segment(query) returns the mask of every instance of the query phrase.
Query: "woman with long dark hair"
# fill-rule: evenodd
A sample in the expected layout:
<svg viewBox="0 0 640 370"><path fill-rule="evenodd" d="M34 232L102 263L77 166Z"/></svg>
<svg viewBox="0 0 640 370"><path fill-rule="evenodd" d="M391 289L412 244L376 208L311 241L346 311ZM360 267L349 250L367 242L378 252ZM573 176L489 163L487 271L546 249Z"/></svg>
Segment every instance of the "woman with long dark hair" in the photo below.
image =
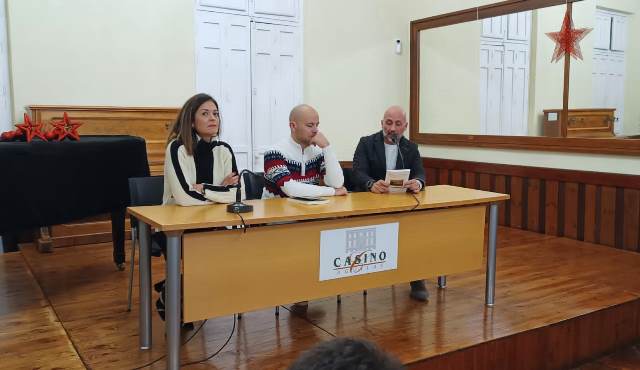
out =
<svg viewBox="0 0 640 370"><path fill-rule="evenodd" d="M234 153L229 145L219 140L221 123L219 105L210 95L200 93L193 96L185 103L170 131L166 152L164 170L164 189L163 204L178 204L184 206L207 204L212 202L223 203L232 203L235 199L239 178Z"/></svg>

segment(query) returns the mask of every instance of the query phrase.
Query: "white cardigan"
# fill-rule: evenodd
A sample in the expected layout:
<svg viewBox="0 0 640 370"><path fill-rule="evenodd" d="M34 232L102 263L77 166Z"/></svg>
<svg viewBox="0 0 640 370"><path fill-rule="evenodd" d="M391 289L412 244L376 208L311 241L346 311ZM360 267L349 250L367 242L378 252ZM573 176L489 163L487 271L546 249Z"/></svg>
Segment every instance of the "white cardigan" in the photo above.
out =
<svg viewBox="0 0 640 370"><path fill-rule="evenodd" d="M194 156L188 154L183 145L174 140L167 147L165 155L164 172L164 185L163 204L176 204L184 206L211 204L211 202L222 203L231 203L235 201L237 188L226 189L220 185L223 179L233 171L233 154L228 144L221 142L212 149L214 159L213 170L213 183L205 185L204 195L192 188L196 181L196 166ZM244 200L244 186L242 186L242 197Z"/></svg>

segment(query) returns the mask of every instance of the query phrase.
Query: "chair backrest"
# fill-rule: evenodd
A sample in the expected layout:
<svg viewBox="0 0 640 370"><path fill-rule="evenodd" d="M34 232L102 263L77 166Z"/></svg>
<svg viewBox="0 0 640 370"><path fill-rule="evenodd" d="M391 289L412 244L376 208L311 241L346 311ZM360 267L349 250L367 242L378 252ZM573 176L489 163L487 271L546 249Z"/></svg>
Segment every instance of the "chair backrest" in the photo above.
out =
<svg viewBox="0 0 640 370"><path fill-rule="evenodd" d="M349 191L358 191L358 189L355 189L355 186L353 182L353 177L354 177L352 168L342 168L344 179L344 187Z"/></svg>
<svg viewBox="0 0 640 370"><path fill-rule="evenodd" d="M152 176L148 177L137 177L129 178L129 183L130 205L133 206L139 206L158 205L162 204L163 197L164 177L162 176Z"/></svg>
<svg viewBox="0 0 640 370"><path fill-rule="evenodd" d="M149 177L133 177L128 179L129 183L130 206L141 206L158 205L162 204L164 183L164 176L153 176ZM130 220L132 227L137 227L137 219L131 215Z"/></svg>
<svg viewBox="0 0 640 370"><path fill-rule="evenodd" d="M253 173L245 172L243 175L246 197L248 199L261 199L263 191L264 185L264 172L257 172Z"/></svg>

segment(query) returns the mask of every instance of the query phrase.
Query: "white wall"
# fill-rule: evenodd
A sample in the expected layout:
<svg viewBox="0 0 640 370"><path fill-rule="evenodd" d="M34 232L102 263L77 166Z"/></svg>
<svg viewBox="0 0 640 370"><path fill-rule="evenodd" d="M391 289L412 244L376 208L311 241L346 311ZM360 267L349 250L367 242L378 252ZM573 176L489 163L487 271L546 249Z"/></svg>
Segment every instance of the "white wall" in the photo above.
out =
<svg viewBox="0 0 640 370"><path fill-rule="evenodd" d="M21 121L25 105L37 104L137 106L179 106L195 91L194 70L194 34L193 5L191 1L153 0L9 0L8 5L9 30L14 102L14 117Z"/></svg>
<svg viewBox="0 0 640 370"><path fill-rule="evenodd" d="M7 34L6 0L0 0L0 133L12 129L13 117L12 113L11 94L11 86L9 70L9 46Z"/></svg>
<svg viewBox="0 0 640 370"><path fill-rule="evenodd" d="M19 117L25 104L117 105L126 106L178 106L195 91L193 1L152 0L10 0L8 9L15 115ZM320 114L321 126L333 144L341 160L350 160L359 137L378 130L381 116L388 105L399 104L408 109L409 97L409 21L416 19L493 2L476 0L425 1L419 0L305 0L304 5L304 96L306 102L316 106ZM639 174L640 160L623 156L581 155L421 146L422 155L456 159L553 167L559 165L565 168ZM401 56L394 54L394 38L401 38L404 48Z"/></svg>
<svg viewBox="0 0 640 370"><path fill-rule="evenodd" d="M480 62L479 49L482 23L478 22L468 22L437 28L420 31L420 71L424 71L420 77L420 98L419 102L421 115L420 124L420 132L443 133L480 134ZM454 75L456 82L451 84Z"/></svg>
<svg viewBox="0 0 640 370"><path fill-rule="evenodd" d="M383 0L305 0L304 7L304 100L319 109L321 128L327 135L341 160L350 160L360 137L380 129L380 121L387 106L394 104L408 105L408 23L403 5L395 5L403 1ZM400 57L394 53L396 37L402 39L403 51Z"/></svg>

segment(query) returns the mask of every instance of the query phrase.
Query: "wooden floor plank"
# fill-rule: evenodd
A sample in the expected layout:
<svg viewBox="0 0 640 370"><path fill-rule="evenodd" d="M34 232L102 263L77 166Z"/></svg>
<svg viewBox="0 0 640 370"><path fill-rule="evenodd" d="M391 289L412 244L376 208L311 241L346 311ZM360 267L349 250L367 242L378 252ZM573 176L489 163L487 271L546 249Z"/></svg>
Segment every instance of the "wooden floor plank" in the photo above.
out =
<svg viewBox="0 0 640 370"><path fill-rule="evenodd" d="M85 368L69 337L43 295L41 290L20 253L0 254L0 368L7 369L33 369L37 368L48 369L81 369Z"/></svg>
<svg viewBox="0 0 640 370"><path fill-rule="evenodd" d="M496 306L488 309L484 304L484 270L478 270L450 276L446 290L437 290L432 279L427 282L432 297L425 304L409 299L409 284L370 289L365 297L360 292L344 295L339 305L334 297L311 301L306 318L299 317L282 308L279 317L275 317L272 308L244 314L228 346L215 358L194 368L283 369L303 351L333 336L352 336L370 339L406 363L416 363L426 358L451 353L486 342L494 350L482 349L487 362L507 358L494 368L515 364L512 349L541 345L539 336L523 334L621 305L640 300L640 279L628 279L640 272L640 254L517 229L500 227L497 266ZM163 325L154 311L153 322L153 348L149 351L138 351L137 320L137 281L134 290L134 311L126 312L127 273L115 271L111 258L111 245L104 244L61 248L50 254L39 254L32 248L24 248L22 252L84 361L93 369L127 369L144 364L165 354ZM201 359L214 352L224 343L232 328L233 318L228 316L207 321L202 331L180 349L183 362ZM15 295L21 289L0 286L7 296L36 313L44 300ZM153 282L162 279L164 265L160 258L153 258ZM459 362L463 369L479 355L460 352ZM0 277L10 275L8 263L0 262ZM9 314L26 312L10 305L0 307ZM31 365L28 358L21 358L15 365ZM566 357L559 357L549 363L565 364ZM565 330L588 330L577 324ZM164 361L159 361L153 368L164 368ZM537 359L531 358L530 365L537 366ZM14 321L14 331L23 324ZM506 339L518 335L513 343ZM0 338L0 350L5 341ZM560 341L565 336L555 335Z"/></svg>

